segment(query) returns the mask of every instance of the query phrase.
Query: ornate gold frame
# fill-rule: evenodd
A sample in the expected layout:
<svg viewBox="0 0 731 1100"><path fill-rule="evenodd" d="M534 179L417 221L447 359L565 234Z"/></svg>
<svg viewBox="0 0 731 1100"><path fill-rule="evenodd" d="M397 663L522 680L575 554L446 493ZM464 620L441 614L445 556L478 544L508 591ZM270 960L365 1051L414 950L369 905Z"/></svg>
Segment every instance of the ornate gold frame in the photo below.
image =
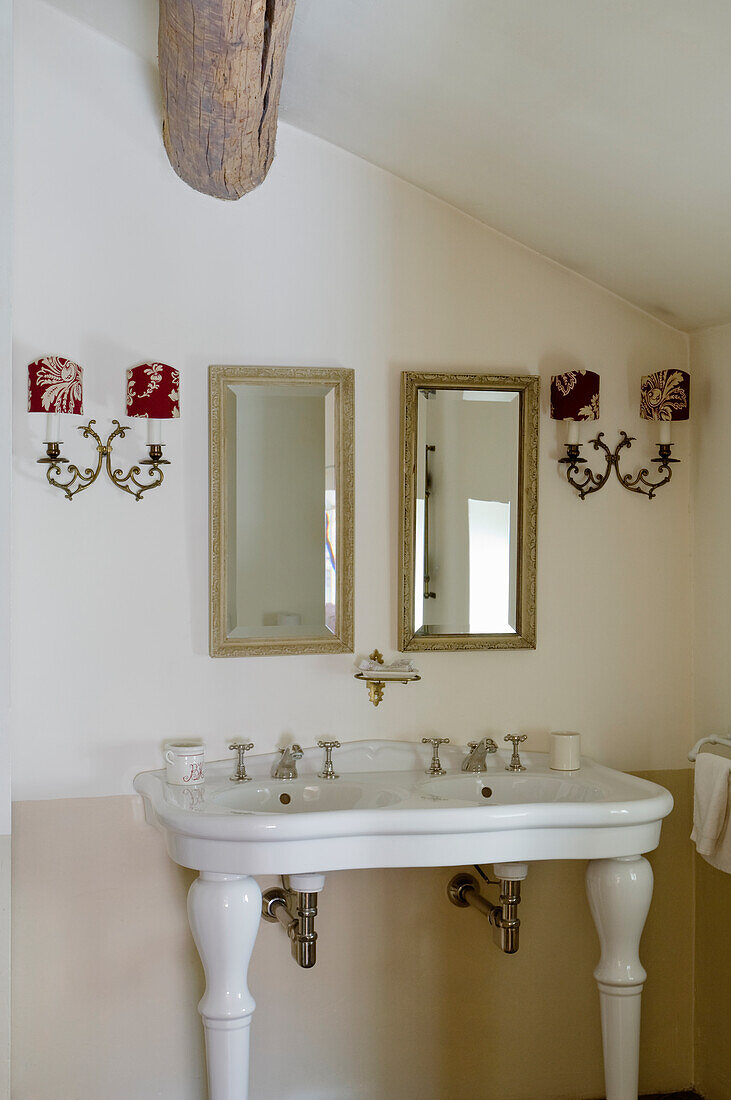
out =
<svg viewBox="0 0 731 1100"><path fill-rule="evenodd" d="M401 372L401 441L400 450L402 465L400 590L401 594L398 647L400 651L503 649L536 648L536 560L538 477L539 399L540 382L539 377L444 373ZM415 504L417 421L417 390L423 386L431 389L518 390L521 395L518 548L517 634L446 634L416 635L413 630L414 616Z"/></svg>
<svg viewBox="0 0 731 1100"><path fill-rule="evenodd" d="M352 370L341 368L284 368L211 365L209 369L209 500L210 522L209 551L210 585L210 656L215 657L233 657L317 653L353 652L354 547L354 375ZM226 636L223 592L227 591L227 565L225 552L227 512L226 485L222 472L226 467L226 434L224 428L223 401L226 385L244 382L252 384L333 385L335 392L335 425L336 480L340 507L337 526L337 590L336 633L333 638L231 639Z"/></svg>

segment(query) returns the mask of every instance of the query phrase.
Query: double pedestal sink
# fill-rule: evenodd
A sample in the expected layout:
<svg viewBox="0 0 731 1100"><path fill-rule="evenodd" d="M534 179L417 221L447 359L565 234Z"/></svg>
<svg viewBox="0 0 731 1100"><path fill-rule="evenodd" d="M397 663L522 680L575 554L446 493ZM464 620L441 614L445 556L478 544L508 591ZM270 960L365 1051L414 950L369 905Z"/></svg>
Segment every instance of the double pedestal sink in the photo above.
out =
<svg viewBox="0 0 731 1100"><path fill-rule="evenodd" d="M169 786L162 771L140 773L133 786L144 798L147 820L163 831L171 859L201 873L190 889L188 908L191 927L206 975L206 990L199 1006L205 1029L210 1100L244 1100L248 1093L249 1028L255 1005L245 977L261 916L261 893L253 875L288 875L291 890L319 891L329 870L500 864L500 878L525 878L525 868L509 867L538 860L589 859L586 882L590 906L601 944L601 959L594 973L600 992L607 1100L636 1100L641 993L646 975L638 956L639 941L652 896L652 870L642 855L658 846L662 820L672 810L672 796L662 787L583 759L579 772L551 772L545 754L523 753L524 772L509 773L502 753L490 757L481 775L460 771L464 753L456 747L442 747L443 776L428 776L430 752L412 742L367 741L343 744L336 760L338 779L320 779L321 751L308 749L299 763L299 779L270 779L276 753L248 758L249 782L231 783L231 760L207 764L204 788Z"/></svg>

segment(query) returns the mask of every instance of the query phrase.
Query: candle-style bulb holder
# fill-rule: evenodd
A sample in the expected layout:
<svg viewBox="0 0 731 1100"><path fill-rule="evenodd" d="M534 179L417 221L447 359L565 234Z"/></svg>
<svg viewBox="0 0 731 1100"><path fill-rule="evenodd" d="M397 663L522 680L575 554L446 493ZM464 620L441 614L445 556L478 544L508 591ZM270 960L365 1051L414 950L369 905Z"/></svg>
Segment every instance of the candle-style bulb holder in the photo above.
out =
<svg viewBox="0 0 731 1100"><path fill-rule="evenodd" d="M149 458L141 461L141 465L157 466L161 465L170 464L169 460L166 460L162 457L164 444L158 443L147 443Z"/></svg>
<svg viewBox="0 0 731 1100"><path fill-rule="evenodd" d="M586 460L581 455L581 445L577 443L565 444L567 455L558 461L562 464L568 464L574 466L586 464Z"/></svg>
<svg viewBox="0 0 731 1100"><path fill-rule="evenodd" d="M83 470L60 455L61 442L46 442L46 456L37 461L47 465L46 476L49 484L63 491L67 499L72 500L75 495L87 488L96 481L104 464L109 478L118 488L134 497L139 501L144 493L161 485L164 475L161 466L170 463L162 458L162 444L148 444L150 457L137 465L132 466L126 473L121 469L112 469L112 442L116 437L123 438L130 428L113 419L114 428L105 444L92 426L97 422L93 419L86 425L78 428L85 438L91 438L96 441L97 459L96 468L88 467ZM138 481L142 465L149 466L149 482ZM66 474L70 476L64 481L60 480L62 472L61 464L67 464Z"/></svg>
<svg viewBox="0 0 731 1100"><path fill-rule="evenodd" d="M641 468L637 474L622 474L620 467L621 452L625 448L629 449L636 439L621 431L621 439L613 451L604 443L602 431L590 442L595 450L603 452L606 464L605 469L599 473L595 473L588 467L587 462L581 455L581 444L565 444L566 456L558 460L560 464L566 465L566 475L568 483L578 492L582 500L592 493L599 491L607 482L613 469L621 485L629 491L643 495L652 500L658 489L669 482L672 476L672 465L680 461L671 457L672 443L658 443L658 457L650 460L657 465L657 473L662 476L656 481L650 481L648 468Z"/></svg>
<svg viewBox="0 0 731 1100"><path fill-rule="evenodd" d="M680 460L671 457L672 443L659 443L658 445L659 456L652 459L652 462L662 465L666 465L679 462Z"/></svg>
<svg viewBox="0 0 731 1100"><path fill-rule="evenodd" d="M61 442L51 442L45 441L46 451L46 457L41 457L36 461L40 464L44 464L55 465L61 463L68 463L67 459L61 456Z"/></svg>

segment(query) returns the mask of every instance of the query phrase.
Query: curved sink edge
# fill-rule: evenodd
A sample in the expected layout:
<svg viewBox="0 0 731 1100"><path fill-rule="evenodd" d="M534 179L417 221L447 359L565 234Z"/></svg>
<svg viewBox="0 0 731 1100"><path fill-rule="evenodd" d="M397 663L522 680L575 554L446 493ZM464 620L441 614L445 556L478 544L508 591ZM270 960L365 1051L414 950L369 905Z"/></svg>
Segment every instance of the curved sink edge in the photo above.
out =
<svg viewBox="0 0 731 1100"><path fill-rule="evenodd" d="M602 807L601 819L596 814L589 820L558 814L556 810L573 804L557 803L529 804L525 806L491 806L433 807L404 811L391 808L376 810L319 811L286 815L250 812L211 814L191 812L169 804L159 808L152 800L152 812L160 825L190 839L253 844L285 844L365 837L409 836L413 837L491 834L525 831L590 830L650 826L663 820L673 809L672 796L667 792L666 797L637 801L632 804L636 812L629 821L627 808L619 803L581 803L580 806ZM520 820L529 808L533 821L528 824ZM243 821L252 826L243 833L240 826ZM404 813L410 814L411 820L404 822Z"/></svg>
<svg viewBox="0 0 731 1100"><path fill-rule="evenodd" d="M652 825L663 820L673 809L673 797L663 786L643 777L617 771L584 757L585 766L616 781L620 776L635 791L641 790L645 797L611 802L564 802L483 804L441 805L430 804L403 809L399 804L381 807L323 810L283 813L255 810L235 810L219 803L219 812L189 809L167 801L165 775L162 769L137 773L132 786L145 802L146 817L164 829L195 841L252 844L293 844L363 837L411 836L498 835L511 832L566 829L597 830ZM394 742L352 742L351 745L393 745ZM485 780L503 776L503 772L485 772ZM544 764L534 776L548 779ZM272 781L270 776L252 776L261 783ZM533 820L527 825L521 820L528 812ZM439 781L424 774L423 783ZM533 754L533 759L545 760L545 754ZM414 769L404 770L406 775L414 776ZM579 781L577 773L572 773L572 781ZM449 772L453 780L461 773ZM306 775L301 780L320 778ZM551 778L562 779L554 773Z"/></svg>

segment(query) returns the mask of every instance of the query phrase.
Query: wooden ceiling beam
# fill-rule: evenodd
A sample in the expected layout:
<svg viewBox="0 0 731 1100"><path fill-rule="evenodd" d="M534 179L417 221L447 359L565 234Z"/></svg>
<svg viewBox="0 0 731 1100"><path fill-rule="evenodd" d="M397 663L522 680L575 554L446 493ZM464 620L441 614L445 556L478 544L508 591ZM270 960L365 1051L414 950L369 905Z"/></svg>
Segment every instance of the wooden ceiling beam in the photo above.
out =
<svg viewBox="0 0 731 1100"><path fill-rule="evenodd" d="M236 200L259 185L266 177L274 156L279 100L286 52L296 0L159 0L159 63L163 103L163 137L168 157L176 173L195 190L221 199Z"/></svg>

